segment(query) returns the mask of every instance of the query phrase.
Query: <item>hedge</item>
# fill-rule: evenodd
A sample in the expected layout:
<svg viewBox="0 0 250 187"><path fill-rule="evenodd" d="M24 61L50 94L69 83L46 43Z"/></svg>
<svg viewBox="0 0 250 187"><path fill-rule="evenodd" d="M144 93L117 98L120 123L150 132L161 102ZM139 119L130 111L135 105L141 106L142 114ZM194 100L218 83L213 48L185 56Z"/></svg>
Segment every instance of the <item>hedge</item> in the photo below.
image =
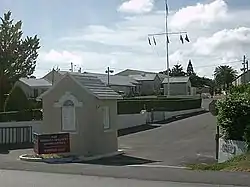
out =
<svg viewBox="0 0 250 187"><path fill-rule="evenodd" d="M4 122L19 121L27 121L38 120L42 120L42 113L41 109L37 109L33 110L19 111L4 112L0 112L0 122Z"/></svg>
<svg viewBox="0 0 250 187"><path fill-rule="evenodd" d="M135 114L139 113L143 110L152 111L152 110L157 111L172 111L187 110L192 109L201 108L201 99L191 99L171 100L166 100L152 99L150 100L119 100L117 103L117 108L118 114Z"/></svg>
<svg viewBox="0 0 250 187"><path fill-rule="evenodd" d="M5 101L4 108L4 110L5 112L10 111L20 111L30 109L30 105L29 101L26 96L22 89L20 87L16 86L14 86L9 95Z"/></svg>
<svg viewBox="0 0 250 187"><path fill-rule="evenodd" d="M216 107L218 111L217 120L218 124L221 128L223 137L227 140L233 140L244 141L248 144L248 148L250 151L250 84L246 84L248 85L242 85L231 88L229 93L225 98L221 99L216 102Z"/></svg>

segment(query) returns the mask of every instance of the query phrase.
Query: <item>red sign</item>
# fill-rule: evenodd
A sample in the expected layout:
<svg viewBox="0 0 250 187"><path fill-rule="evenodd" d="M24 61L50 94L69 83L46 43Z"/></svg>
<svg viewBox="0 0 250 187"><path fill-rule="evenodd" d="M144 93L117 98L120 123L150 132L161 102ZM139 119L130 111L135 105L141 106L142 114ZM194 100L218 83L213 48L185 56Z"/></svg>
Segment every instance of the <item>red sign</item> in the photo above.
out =
<svg viewBox="0 0 250 187"><path fill-rule="evenodd" d="M38 154L46 154L63 153L70 152L70 137L69 133L59 133L57 134L34 134L34 152Z"/></svg>

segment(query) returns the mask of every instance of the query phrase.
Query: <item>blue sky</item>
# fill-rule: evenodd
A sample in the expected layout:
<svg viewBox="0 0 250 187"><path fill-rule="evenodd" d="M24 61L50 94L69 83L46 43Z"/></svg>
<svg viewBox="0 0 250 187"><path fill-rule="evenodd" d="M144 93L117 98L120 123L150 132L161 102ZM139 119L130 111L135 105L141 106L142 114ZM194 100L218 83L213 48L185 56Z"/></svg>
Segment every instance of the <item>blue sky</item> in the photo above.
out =
<svg viewBox="0 0 250 187"><path fill-rule="evenodd" d="M157 37L157 46L153 47L147 46L147 34L153 32L159 32L164 31L164 0L130 0L130 2L125 0L110 0L106 1L94 0L74 0L68 1L56 0L50 1L46 0L42 1L27 0L23 1L9 0L2 0L0 8L1 15L8 10L12 11L14 19L23 21L24 35L32 35L37 34L41 39L41 47L36 73L38 77L43 75L55 66L59 66L61 69L68 70L71 60L76 66L88 71L103 72L107 66L111 66L116 72L127 68L131 68L152 71L160 71L165 68L164 37ZM177 63L181 63L185 69L189 59L192 60L196 71L201 75L211 77L214 67L219 64L237 60L244 54L247 53L250 46L250 40L247 39L250 33L250 20L246 19L250 12L250 0L203 0L199 1L195 0L169 0L170 13L170 29L174 31L184 30L188 32L192 43L183 45L179 43L178 36L171 37L170 54L170 60L171 66ZM228 63L239 70L240 64Z"/></svg>

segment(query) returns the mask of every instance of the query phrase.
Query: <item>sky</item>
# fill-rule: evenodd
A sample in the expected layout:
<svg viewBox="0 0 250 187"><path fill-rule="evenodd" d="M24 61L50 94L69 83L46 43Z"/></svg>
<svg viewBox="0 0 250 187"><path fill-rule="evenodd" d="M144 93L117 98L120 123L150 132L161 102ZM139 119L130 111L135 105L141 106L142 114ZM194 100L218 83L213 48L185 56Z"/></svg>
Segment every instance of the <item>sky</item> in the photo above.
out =
<svg viewBox="0 0 250 187"><path fill-rule="evenodd" d="M165 36L155 36L156 45L148 45L148 34L165 32L165 0L72 0L68 1L64 0L43 0L38 1L30 0L21 1L11 0L1 0L0 11L0 17L5 12L10 10L15 21L22 20L24 36L32 36L37 34L41 41L41 47L37 61L35 76L41 77L47 73L53 68L59 67L62 70L69 70L72 61L76 70L81 67L82 71L102 73L109 67L116 73L126 69L135 69L156 72L158 72L166 69L166 55ZM191 60L195 71L198 75L212 78L215 67L221 65L229 65L241 72L242 65L240 61L245 54L250 60L250 0L168 0L168 4L169 14L168 18L169 32L177 32L184 31L188 33L190 43L186 42L182 45L179 35L170 35L169 53L170 67L178 63L186 70L188 61Z"/></svg>

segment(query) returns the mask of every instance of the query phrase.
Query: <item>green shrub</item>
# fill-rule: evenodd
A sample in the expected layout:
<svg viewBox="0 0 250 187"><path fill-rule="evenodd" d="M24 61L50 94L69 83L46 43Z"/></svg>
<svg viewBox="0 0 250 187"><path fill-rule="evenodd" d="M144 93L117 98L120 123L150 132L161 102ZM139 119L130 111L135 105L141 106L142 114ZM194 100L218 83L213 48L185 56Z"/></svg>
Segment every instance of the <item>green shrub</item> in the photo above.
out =
<svg viewBox="0 0 250 187"><path fill-rule="evenodd" d="M38 101L35 99L29 99L30 104L30 108L33 109L42 109L42 101Z"/></svg>
<svg viewBox="0 0 250 187"><path fill-rule="evenodd" d="M243 85L235 86L231 86L229 92L230 93L232 94L237 93L243 93L247 92L250 93L250 84L241 84Z"/></svg>
<svg viewBox="0 0 250 187"><path fill-rule="evenodd" d="M235 87L231 88L230 92L226 97L222 99L217 101L216 105L217 111L218 109L217 121L219 126L221 127L222 133L225 139L231 140L246 141L250 146L250 91L250 86L248 85L241 85L243 86Z"/></svg>
<svg viewBox="0 0 250 187"><path fill-rule="evenodd" d="M5 102L4 111L20 111L30 109L30 103L25 94L21 88L17 86L15 86L11 91Z"/></svg>
<svg viewBox="0 0 250 187"><path fill-rule="evenodd" d="M4 122L17 121L27 121L38 120L42 120L42 113L41 109L39 109L34 110L19 111L5 112L0 112L0 122Z"/></svg>
<svg viewBox="0 0 250 187"><path fill-rule="evenodd" d="M172 100L162 100L158 99L144 100L140 99L142 100L120 100L117 102L117 106L118 114L134 114L139 113L143 110L152 111L152 110L157 111L173 111L184 110L200 108L201 106L201 99L192 99Z"/></svg>

